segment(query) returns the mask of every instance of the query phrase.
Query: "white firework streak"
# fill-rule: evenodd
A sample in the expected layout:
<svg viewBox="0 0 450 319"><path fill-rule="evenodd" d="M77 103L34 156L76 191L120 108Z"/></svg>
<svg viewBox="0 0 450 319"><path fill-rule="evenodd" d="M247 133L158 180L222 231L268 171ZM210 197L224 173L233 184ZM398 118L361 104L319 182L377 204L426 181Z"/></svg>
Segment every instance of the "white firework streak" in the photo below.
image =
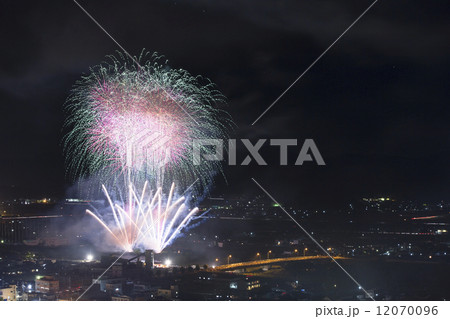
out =
<svg viewBox="0 0 450 319"><path fill-rule="evenodd" d="M147 249L151 249L159 253L176 238L198 211L198 207L189 211L184 203L185 197L180 197L174 200L175 183L172 184L167 200L164 202L162 190L160 186L153 195L151 191L147 192L147 187L148 183L146 182L143 188L139 195L132 184L129 185L129 193L127 203L119 204L113 202L105 186L102 187L111 209L114 222L109 222L103 219L101 215L90 210L85 211L101 224L108 232L112 237L118 246L129 252L133 251L133 249L141 247Z"/></svg>

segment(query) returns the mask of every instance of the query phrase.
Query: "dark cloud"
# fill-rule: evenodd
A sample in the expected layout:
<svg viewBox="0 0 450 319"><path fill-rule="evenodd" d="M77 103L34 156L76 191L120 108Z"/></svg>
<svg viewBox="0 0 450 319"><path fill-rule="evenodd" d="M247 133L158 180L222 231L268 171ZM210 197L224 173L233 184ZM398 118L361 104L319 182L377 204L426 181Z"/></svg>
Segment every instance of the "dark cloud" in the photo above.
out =
<svg viewBox="0 0 450 319"><path fill-rule="evenodd" d="M128 3L107 1L79 1L131 54L139 54L143 48L164 54L172 67L186 69L193 74L201 74L211 79L228 98L228 110L236 122L235 138L314 138L328 166L305 165L301 167L254 166L226 168L228 184L218 180L216 191L230 193L259 192L249 178L254 177L284 200L325 203L367 195L386 194L393 196L439 198L448 196L449 129L447 124L448 72L449 9L446 1L380 1L254 126L249 125L298 77L371 2L367 1L181 1L133 1ZM119 48L73 2L26 2L3 1L0 5L0 32L2 36L2 49L0 53L0 151L0 196L40 196L46 194L63 195L66 182L60 141L63 118L63 104L75 80ZM272 164L279 156L275 150L265 146L264 154ZM292 160L298 155L299 147L288 153Z"/></svg>

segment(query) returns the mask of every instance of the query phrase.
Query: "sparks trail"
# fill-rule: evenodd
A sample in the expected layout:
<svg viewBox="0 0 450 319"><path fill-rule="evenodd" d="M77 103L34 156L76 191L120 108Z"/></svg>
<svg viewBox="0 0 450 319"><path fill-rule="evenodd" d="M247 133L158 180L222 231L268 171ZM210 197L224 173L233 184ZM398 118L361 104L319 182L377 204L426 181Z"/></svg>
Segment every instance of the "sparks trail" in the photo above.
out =
<svg viewBox="0 0 450 319"><path fill-rule="evenodd" d="M161 187L152 196L152 192L146 190L148 184L145 183L141 193L137 193L133 185L129 185L130 190L128 202L124 205L118 204L113 202L104 185L103 190L108 200L113 217L113 221L107 221L98 213L87 210L86 212L93 217L105 228L115 241L118 246L129 252L136 248L143 247L154 250L157 253L161 252L180 232L183 227L188 224L192 217L198 212L198 207L189 211L184 203L186 197L180 197L175 200L174 189L176 184L172 184L168 197L164 200Z"/></svg>

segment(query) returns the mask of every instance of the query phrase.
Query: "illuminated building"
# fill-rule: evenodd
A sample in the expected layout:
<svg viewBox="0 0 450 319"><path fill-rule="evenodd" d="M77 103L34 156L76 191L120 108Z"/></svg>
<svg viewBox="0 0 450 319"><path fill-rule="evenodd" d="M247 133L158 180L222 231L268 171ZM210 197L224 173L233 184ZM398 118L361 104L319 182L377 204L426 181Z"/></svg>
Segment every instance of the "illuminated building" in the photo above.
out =
<svg viewBox="0 0 450 319"><path fill-rule="evenodd" d="M17 289L16 285L11 285L7 288L0 289L1 295L1 299L5 301L16 301L17 295Z"/></svg>
<svg viewBox="0 0 450 319"><path fill-rule="evenodd" d="M35 284L35 291L38 293L55 293L59 291L59 281L54 279L55 278L50 276L46 276L39 279L36 279Z"/></svg>

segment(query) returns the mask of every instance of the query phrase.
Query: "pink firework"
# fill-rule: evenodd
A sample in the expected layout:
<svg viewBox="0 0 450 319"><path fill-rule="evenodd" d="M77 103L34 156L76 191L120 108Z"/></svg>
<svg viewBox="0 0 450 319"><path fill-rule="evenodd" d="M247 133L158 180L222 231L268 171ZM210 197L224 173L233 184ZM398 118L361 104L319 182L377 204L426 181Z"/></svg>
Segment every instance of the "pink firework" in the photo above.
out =
<svg viewBox="0 0 450 319"><path fill-rule="evenodd" d="M205 161L199 166L193 162L193 141L197 139L225 139L232 122L228 114L215 107L216 103L222 101L222 95L214 89L212 83L201 85L198 77L194 77L184 70L168 68L166 64L157 64L158 58L147 60L145 53L139 60L140 66L122 56L120 60L112 57L113 64L103 64L93 69L90 74L77 83L68 101L66 126L70 130L65 139L65 149L67 156L69 170L76 175L97 175L105 185L117 184L117 177L127 176L127 182L140 183L147 181L166 180L171 184L174 180L181 187L186 187L197 180L196 188L204 190L212 181L212 176L222 169L219 161ZM157 182L153 187L163 186Z"/></svg>
<svg viewBox="0 0 450 319"><path fill-rule="evenodd" d="M147 167L159 168L169 163L175 165L179 163L187 151L187 147L191 142L189 130L191 120L172 96L162 89L153 89L137 87L127 88L113 83L95 87L92 92L93 106L97 112L96 124L89 131L90 144L93 152L106 151L113 163L119 163L121 167L143 170Z"/></svg>

